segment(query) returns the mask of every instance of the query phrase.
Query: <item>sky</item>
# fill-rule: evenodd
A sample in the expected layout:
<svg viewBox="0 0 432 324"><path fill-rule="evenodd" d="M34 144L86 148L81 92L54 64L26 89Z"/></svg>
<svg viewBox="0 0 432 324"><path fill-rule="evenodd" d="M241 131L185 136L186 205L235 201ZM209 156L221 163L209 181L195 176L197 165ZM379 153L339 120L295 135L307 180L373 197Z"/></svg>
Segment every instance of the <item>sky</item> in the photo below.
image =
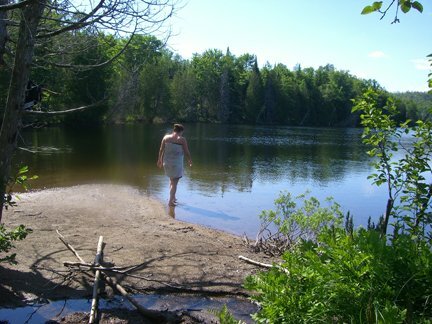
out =
<svg viewBox="0 0 432 324"><path fill-rule="evenodd" d="M281 63L291 69L299 63L302 68L311 67L316 68L332 63L336 69L345 71L364 79L374 79L389 92L428 91L427 79L431 69L426 56L432 53L432 1L422 0L424 8L423 14L413 9L407 14L399 13L400 24L391 24L395 15L393 9L382 21L379 14L360 15L362 9L374 0L207 0L184 0L183 7L178 10L170 22L173 34L167 43L170 49L185 59L190 59L194 53L200 54L209 49L218 49L224 51L229 47L231 53L237 56L248 53L256 55L260 66L269 63L273 65Z"/></svg>

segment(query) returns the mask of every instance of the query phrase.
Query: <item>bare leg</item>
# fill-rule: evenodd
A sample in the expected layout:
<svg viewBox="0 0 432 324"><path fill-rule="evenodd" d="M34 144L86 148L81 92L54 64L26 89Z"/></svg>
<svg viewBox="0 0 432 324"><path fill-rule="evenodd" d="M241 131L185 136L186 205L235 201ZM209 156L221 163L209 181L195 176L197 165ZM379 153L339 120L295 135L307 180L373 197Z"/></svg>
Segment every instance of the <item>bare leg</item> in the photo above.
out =
<svg viewBox="0 0 432 324"><path fill-rule="evenodd" d="M175 206L169 206L168 214L173 218L175 218Z"/></svg>
<svg viewBox="0 0 432 324"><path fill-rule="evenodd" d="M177 186L180 178L170 178L170 195L169 204L170 206L174 206L176 201L176 197L175 197L177 189Z"/></svg>

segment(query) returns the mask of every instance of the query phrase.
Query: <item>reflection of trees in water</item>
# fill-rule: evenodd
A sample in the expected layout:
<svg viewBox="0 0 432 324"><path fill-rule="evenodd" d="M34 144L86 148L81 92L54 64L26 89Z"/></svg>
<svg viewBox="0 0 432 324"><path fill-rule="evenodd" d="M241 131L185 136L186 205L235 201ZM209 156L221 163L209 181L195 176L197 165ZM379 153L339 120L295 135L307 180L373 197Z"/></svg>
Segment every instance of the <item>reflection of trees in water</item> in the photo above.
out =
<svg viewBox="0 0 432 324"><path fill-rule="evenodd" d="M286 181L292 182L309 180L324 183L340 180L361 168L367 166L367 158L360 140L361 130L353 129L328 129L272 127L222 126L217 127L210 125L210 127L197 129L196 139L200 139L192 149L200 154L196 159L205 171L193 173L193 180L197 182L203 190L222 193L229 188L241 191L250 191L255 180L275 182Z"/></svg>
<svg viewBox="0 0 432 324"><path fill-rule="evenodd" d="M257 126L242 126L197 124L186 126L185 136L188 140L194 162L193 169L187 168L186 175L192 185L197 187L200 191L223 194L228 190L250 191L255 181L272 182L282 182L312 181L325 183L339 180L365 167L368 159L360 139L361 129L328 129ZM40 176L40 186L65 185L82 182L91 178L97 180L114 180L135 185L150 191L157 191L165 185L163 171L156 168L156 160L161 138L171 127L164 125L125 125L121 126L111 126L95 129L82 129L66 130L59 128L49 128L24 132L24 147L34 148L48 146L60 150L53 150L45 154L21 152L16 159L29 165L31 170Z"/></svg>

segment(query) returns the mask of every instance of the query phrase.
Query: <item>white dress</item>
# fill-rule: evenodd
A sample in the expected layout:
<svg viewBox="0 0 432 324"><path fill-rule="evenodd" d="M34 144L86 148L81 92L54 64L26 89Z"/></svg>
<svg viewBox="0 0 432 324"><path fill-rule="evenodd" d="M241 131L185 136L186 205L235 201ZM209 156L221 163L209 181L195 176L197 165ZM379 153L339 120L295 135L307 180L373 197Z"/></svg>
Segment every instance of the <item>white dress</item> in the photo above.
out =
<svg viewBox="0 0 432 324"><path fill-rule="evenodd" d="M173 143L169 142L165 142L165 148L163 158L163 165L166 175L171 178L181 178L183 175L183 165L184 153L182 144Z"/></svg>

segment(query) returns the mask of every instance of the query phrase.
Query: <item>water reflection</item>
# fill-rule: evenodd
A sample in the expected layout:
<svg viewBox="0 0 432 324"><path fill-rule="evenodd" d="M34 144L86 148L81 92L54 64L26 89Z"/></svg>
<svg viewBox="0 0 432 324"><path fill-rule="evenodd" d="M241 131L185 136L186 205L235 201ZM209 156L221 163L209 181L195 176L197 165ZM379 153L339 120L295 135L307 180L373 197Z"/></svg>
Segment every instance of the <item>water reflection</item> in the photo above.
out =
<svg viewBox="0 0 432 324"><path fill-rule="evenodd" d="M221 211L216 211L208 209L200 208L189 205L180 205L180 209L181 208L190 213L196 214L201 216L203 217L214 218L231 221L236 221L240 219L239 217L232 216L225 213Z"/></svg>
<svg viewBox="0 0 432 324"><path fill-rule="evenodd" d="M270 209L280 190L288 190L294 193L301 193L308 189L316 196L332 196L347 209L359 214L360 223L371 214L378 217L383 207L376 204L363 209L365 198L371 203L370 185L366 178L370 171L364 147L361 142L361 129L337 129L218 125L197 124L186 126L185 136L188 140L194 163L193 168L186 168L185 177L180 181L178 194L187 205L168 211L173 217L196 222L238 233L246 230L253 235L258 225L258 216L262 209ZM25 131L21 145L25 150L18 151L16 162L29 165L33 173L40 176L34 184L35 188L62 186L93 182L114 182L130 184L139 188L148 194L165 201L168 194L168 180L156 166L157 155L161 138L171 129L169 125L125 125L76 130L52 128ZM381 195L380 191L374 191L373 197Z"/></svg>

